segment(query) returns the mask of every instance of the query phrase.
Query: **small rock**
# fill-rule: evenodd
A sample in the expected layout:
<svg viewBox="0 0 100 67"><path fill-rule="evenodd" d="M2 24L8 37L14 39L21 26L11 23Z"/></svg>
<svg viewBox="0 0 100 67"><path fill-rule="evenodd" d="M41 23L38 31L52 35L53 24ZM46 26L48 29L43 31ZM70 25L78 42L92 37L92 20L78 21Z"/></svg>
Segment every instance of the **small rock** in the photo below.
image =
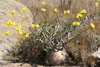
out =
<svg viewBox="0 0 100 67"><path fill-rule="evenodd" d="M48 51L46 56L47 60L49 63L49 64L53 65L57 65L61 64L65 62L66 58L68 55L66 51L65 50L64 48L63 50L59 51L56 52L52 50Z"/></svg>
<svg viewBox="0 0 100 67"><path fill-rule="evenodd" d="M93 53L92 52L93 57L98 58L100 58L100 48L99 46L98 50Z"/></svg>

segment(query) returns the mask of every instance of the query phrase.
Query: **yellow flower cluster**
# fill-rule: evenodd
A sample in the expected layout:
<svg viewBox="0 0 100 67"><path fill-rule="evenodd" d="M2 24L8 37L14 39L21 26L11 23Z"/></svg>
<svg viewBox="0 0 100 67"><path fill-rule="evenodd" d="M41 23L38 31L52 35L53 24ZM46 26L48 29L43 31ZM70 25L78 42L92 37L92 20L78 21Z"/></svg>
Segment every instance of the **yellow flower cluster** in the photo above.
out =
<svg viewBox="0 0 100 67"><path fill-rule="evenodd" d="M80 22L77 22L75 21L74 20L73 25L80 25Z"/></svg>
<svg viewBox="0 0 100 67"><path fill-rule="evenodd" d="M82 17L84 16L82 15L87 13L87 11L85 10L83 10L79 12L76 16L77 20L78 19Z"/></svg>
<svg viewBox="0 0 100 67"><path fill-rule="evenodd" d="M26 36L24 37L29 37L31 35L29 33L25 33L21 30L19 30L18 33L19 36L22 35Z"/></svg>
<svg viewBox="0 0 100 67"><path fill-rule="evenodd" d="M13 22L10 18L6 23L5 25L10 26L11 25L16 25L15 29L18 30L18 35L23 35L24 33L22 30L22 25L17 25L16 24L16 22ZM22 13L26 12L27 9L26 8L22 8L20 12ZM6 35L10 34L10 31L6 30L8 31L3 32L2 34ZM14 15L16 12L16 10L12 10L10 13L10 15ZM23 36L28 37L29 37L29 35L31 34L27 33ZM38 25L35 26L38 27Z"/></svg>
<svg viewBox="0 0 100 67"><path fill-rule="evenodd" d="M19 36L24 34L24 32L22 30L22 25L18 25L16 28L17 31L18 29L18 34ZM27 33L23 36L28 37L29 37L29 33Z"/></svg>
<svg viewBox="0 0 100 67"><path fill-rule="evenodd" d="M14 15L16 12L16 10L14 10L10 12L10 15ZM27 9L26 8L22 8L21 11L21 13L24 13Z"/></svg>
<svg viewBox="0 0 100 67"><path fill-rule="evenodd" d="M46 12L48 10L45 8L41 8L41 11ZM44 5L46 4L46 1L41 1L41 4Z"/></svg>
<svg viewBox="0 0 100 67"><path fill-rule="evenodd" d="M29 33L26 33L24 34L24 32L22 31L22 25L17 25L15 29L18 30L18 35L20 36L20 35L23 35L24 34L25 37L29 37L30 35ZM10 34L10 31L7 30L7 31L3 32L4 35L9 35ZM10 20L6 23L7 25L13 25L11 22L13 22ZM39 25L37 24L35 25L35 27L39 27ZM14 24L15 25L15 24Z"/></svg>
<svg viewBox="0 0 100 67"><path fill-rule="evenodd" d="M22 30L22 25L17 25L15 29L18 31L18 35L24 35L25 37L29 37L31 35L28 33L24 33ZM82 16L88 12L84 9L80 11L76 16L77 19L82 18L80 17L84 17ZM12 25L16 25L16 22L14 22L10 19L9 19L6 24L8 26ZM69 10L64 10L64 12L62 13L66 14L70 14L72 12ZM80 22L74 21L72 24L77 26L81 24ZM20 11L21 13L25 13L27 9L26 8L22 8ZM40 27L40 25L38 24L32 24L31 27ZM14 10L10 12L10 15L14 15L16 12L16 10ZM10 34L10 31L6 30L8 31L6 31L2 33L6 35ZM90 26L93 28L95 28L95 24L94 23L90 23ZM46 12L48 10L45 8L41 8L41 11ZM55 11L53 12L58 12L60 10L57 8L52 9ZM46 4L46 1L41 1L41 4L44 5ZM98 1L97 3L96 1L95 6L98 7L99 5Z"/></svg>
<svg viewBox="0 0 100 67"><path fill-rule="evenodd" d="M64 14L70 14L70 10L64 10Z"/></svg>
<svg viewBox="0 0 100 67"><path fill-rule="evenodd" d="M7 26L12 25L16 25L16 23L9 19L6 24Z"/></svg>
<svg viewBox="0 0 100 67"><path fill-rule="evenodd" d="M96 28L95 27L94 23L90 23L90 25L92 28Z"/></svg>
<svg viewBox="0 0 100 67"><path fill-rule="evenodd" d="M40 27L40 25L38 24L32 24L31 27Z"/></svg>

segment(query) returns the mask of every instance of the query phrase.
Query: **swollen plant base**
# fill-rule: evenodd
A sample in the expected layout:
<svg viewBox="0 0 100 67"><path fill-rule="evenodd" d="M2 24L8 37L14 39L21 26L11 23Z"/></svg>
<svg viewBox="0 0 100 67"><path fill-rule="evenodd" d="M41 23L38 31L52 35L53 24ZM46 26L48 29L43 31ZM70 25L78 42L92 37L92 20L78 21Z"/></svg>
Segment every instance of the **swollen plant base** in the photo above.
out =
<svg viewBox="0 0 100 67"><path fill-rule="evenodd" d="M68 55L65 49L63 49L58 51L50 50L48 51L46 55L47 61L48 61L50 65L59 65L65 62L66 60L66 58Z"/></svg>

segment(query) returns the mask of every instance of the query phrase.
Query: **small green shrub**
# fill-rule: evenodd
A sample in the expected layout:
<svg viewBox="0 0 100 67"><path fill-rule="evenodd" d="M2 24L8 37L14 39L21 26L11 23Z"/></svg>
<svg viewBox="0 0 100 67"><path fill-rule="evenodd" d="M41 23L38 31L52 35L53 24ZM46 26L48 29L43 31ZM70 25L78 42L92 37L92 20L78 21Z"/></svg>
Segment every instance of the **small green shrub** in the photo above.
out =
<svg viewBox="0 0 100 67"><path fill-rule="evenodd" d="M32 32L31 37L33 37L34 41L36 41L41 42L43 50L47 51L52 49L56 51L58 51L60 49L64 48L65 44L66 44L73 38L70 38L70 32L75 30L76 26L73 26L72 23L67 23L69 22L63 23L62 21L62 23L58 20L60 19L55 19L52 21L48 22L42 21L44 22L39 22L40 27L39 28L35 28L35 30L32 29L34 28L30 28L31 32ZM34 21L33 24L36 24ZM36 29L36 33L35 31Z"/></svg>

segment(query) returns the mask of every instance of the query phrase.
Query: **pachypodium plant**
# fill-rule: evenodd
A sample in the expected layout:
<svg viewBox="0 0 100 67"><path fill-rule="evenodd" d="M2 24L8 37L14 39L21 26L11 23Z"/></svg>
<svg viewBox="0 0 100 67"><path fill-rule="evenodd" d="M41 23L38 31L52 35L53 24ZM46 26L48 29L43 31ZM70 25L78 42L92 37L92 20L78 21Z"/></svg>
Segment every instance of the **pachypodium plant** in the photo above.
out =
<svg viewBox="0 0 100 67"><path fill-rule="evenodd" d="M86 15L87 11L85 10L83 10L79 12L76 16L75 20L72 22L62 22L62 24L60 20L59 22L59 18L61 17L59 17L51 21L46 22L48 21L39 22L38 24L35 22L33 22L32 27L34 28L30 29L32 33L32 36L35 42L41 42L42 46L41 47L46 51L50 50L59 51L59 50L64 48L64 46L72 40L78 37L82 32L79 32L80 28L81 30L80 26L83 25L84 25L88 24L84 21L89 20L87 16L86 17L87 13ZM89 22L91 27L94 28L95 28L95 27L94 23ZM76 32L75 31L80 33L76 33L75 36L72 37L71 34L72 33ZM83 31L83 32L87 30L87 29ZM34 29L36 30L33 30Z"/></svg>
<svg viewBox="0 0 100 67"><path fill-rule="evenodd" d="M59 19L54 19L53 21L47 22L41 22L39 23L40 27L36 28L38 27L34 27L36 31L35 33L32 29L30 29L32 32L32 36L35 42L40 42L42 44L41 48L42 46L43 50L47 51L50 50L58 51L64 48L65 44L69 43L67 42L69 41L73 38L70 37L70 32L73 31L74 31L75 27L76 26L74 26L70 23L63 23L59 22ZM35 23L36 22L32 23L35 24Z"/></svg>

